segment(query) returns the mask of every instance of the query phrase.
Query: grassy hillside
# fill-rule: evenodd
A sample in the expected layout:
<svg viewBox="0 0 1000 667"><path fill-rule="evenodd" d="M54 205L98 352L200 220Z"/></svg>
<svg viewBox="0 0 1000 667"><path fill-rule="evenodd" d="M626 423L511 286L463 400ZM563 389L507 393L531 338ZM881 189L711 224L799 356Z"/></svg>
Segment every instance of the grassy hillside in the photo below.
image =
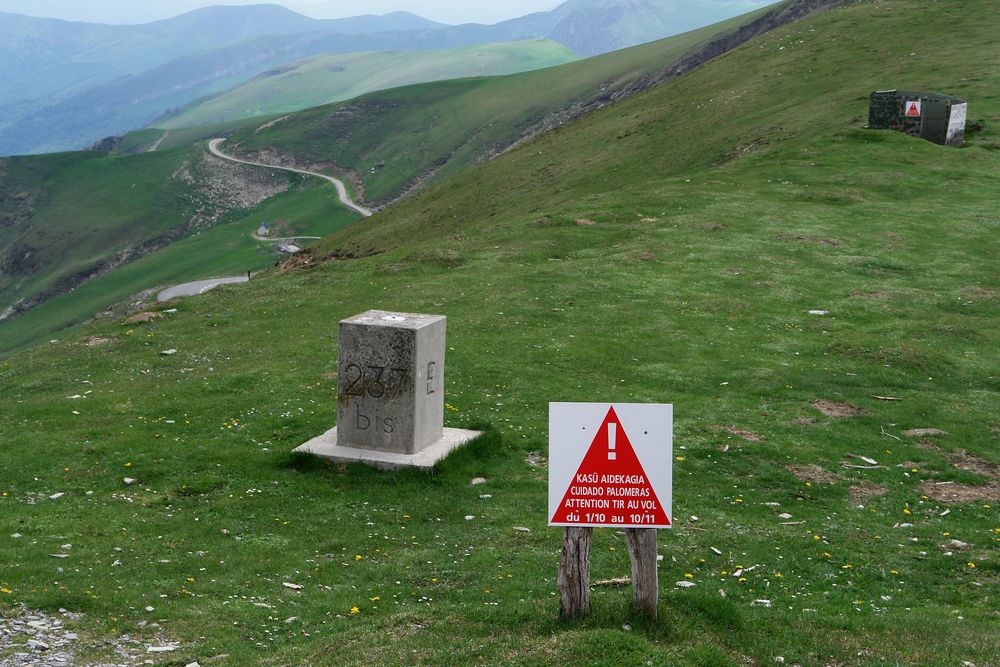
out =
<svg viewBox="0 0 1000 667"><path fill-rule="evenodd" d="M385 52L371 53L327 54L266 72L246 83L212 97L192 103L178 114L153 126L170 129L225 122L240 118L291 112L351 98L373 91L425 82L473 76L503 75L554 66L580 59L572 51L554 42L541 40L501 44L489 44L448 50L402 53Z"/></svg>
<svg viewBox="0 0 1000 667"><path fill-rule="evenodd" d="M587 664L766 665L995 664L1000 508L997 225L1000 182L1000 52L993 32L1000 10L991 0L967 0L962 9L932 0L884 0L856 4L764 36L695 72L565 127L329 238L307 266L183 302L148 324L109 323L0 363L2 539L9 566L0 575L0 604L9 616L27 607L84 613L68 622L94 657L130 636L139 662L148 646L177 641L172 664ZM555 399L675 403L674 531L660 533L661 620L649 625L628 617L629 588L594 586L595 615L584 623L557 623L556 566L562 531L545 528L546 403ZM327 429L334 419L337 321L374 307L449 315L446 424L487 429L487 436L425 475L328 466L290 457L291 448ZM894 86L967 95L979 130L962 150L863 128L868 91ZM623 539L610 530L596 532L592 580L628 576ZM380 252L360 260L317 262L322 253L355 249Z"/></svg>
<svg viewBox="0 0 1000 667"><path fill-rule="evenodd" d="M405 87L369 94L347 102L310 109L263 128L237 132L229 142L230 149L245 153L276 152L315 162L330 162L355 173L363 184L363 197L370 202L388 202L414 186L456 174L504 149L551 115L607 98L651 72L672 63L718 34L742 26L749 18L741 18L653 43L557 67L498 78L473 78Z"/></svg>
<svg viewBox="0 0 1000 667"><path fill-rule="evenodd" d="M310 179L278 171L240 166L205 156L202 146L122 157L91 153L74 153L8 159L0 163L0 356L37 341L54 332L79 323L144 291L193 279L259 270L272 264L281 256L267 244L252 240L249 235L264 221L287 236L327 234L357 218L337 205L334 190Z"/></svg>
<svg viewBox="0 0 1000 667"><path fill-rule="evenodd" d="M0 312L5 320L73 288L72 292L16 322L1 323L6 340L0 354L7 353L110 306L119 300L161 284L151 277L189 275L172 265L172 253L158 253L148 260L159 268L110 276L83 289L75 289L135 259L214 223L228 207L245 205L227 198L225 178L235 178L253 191L269 183L270 174L203 160L201 147L190 146L204 137L226 135L240 130L251 138L268 133L276 120L285 137L292 136L311 150L296 158L313 159L323 154L319 141L314 144L317 112L306 112L308 123L279 116L251 123L246 118L219 125L171 130L146 130L123 137L109 157L95 153L9 160L9 174L0 180L6 219L19 222L9 227L0 247L5 257L0 275ZM425 152L428 131L437 151L466 143L441 173L455 173L483 155L483 145L470 140L469 123L483 123L484 130L509 142L542 114L560 110L600 93L634 84L639 77L675 59L726 25L631 52L606 56L570 76L552 69L542 80L470 79L447 82L429 92L420 88L405 88L397 93L412 96L427 125L415 136L410 123L418 116L395 104L378 105L391 111L386 120L362 134L347 137L360 152L368 149L370 141L379 140L383 151L393 148L403 159L384 171L375 164L363 186L379 185L386 174L393 174L398 188L404 177L412 182L431 156L427 153L421 163L406 162L414 152ZM494 65L513 53L542 55L560 47L538 42L520 47L499 46L433 54L423 64L458 59L466 65L483 52ZM414 71L391 63L401 55L370 56L389 72ZM211 238L200 235L194 242L206 245L191 256L212 255ZM259 268L274 255L265 253L237 272ZM330 232L349 220L337 212L323 230ZM223 268L211 262L198 265L206 272L192 277L215 275ZM80 198L93 200L95 205L65 214ZM456 103L467 111L450 111L444 124L437 119L440 112ZM320 126L325 141L346 139ZM245 249L252 251L258 245L244 238ZM545 93L533 97L528 83ZM130 155L141 151L156 151L158 155ZM197 165L194 170L180 167L187 162ZM349 69L366 69L357 63ZM602 92L598 80L606 83Z"/></svg>

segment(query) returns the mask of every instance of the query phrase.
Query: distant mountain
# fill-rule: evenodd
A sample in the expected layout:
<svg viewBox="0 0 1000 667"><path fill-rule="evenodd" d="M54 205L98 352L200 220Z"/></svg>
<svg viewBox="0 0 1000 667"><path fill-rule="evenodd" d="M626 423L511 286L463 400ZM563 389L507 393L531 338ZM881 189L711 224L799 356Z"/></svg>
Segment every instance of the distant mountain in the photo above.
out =
<svg viewBox="0 0 1000 667"><path fill-rule="evenodd" d="M135 128L190 100L228 88L271 67L327 51L364 50L365 35L385 31L430 30L443 25L406 12L328 20L312 19L276 5L212 6L166 20L136 26L91 24L0 13L0 71L4 71L5 85L0 88L0 155L57 151L83 147L104 136Z"/></svg>
<svg viewBox="0 0 1000 667"><path fill-rule="evenodd" d="M404 12L330 20L315 20L275 5L206 8L163 21L137 26L115 26L69 22L0 13L0 70L5 73L7 85L0 87L0 155L58 151L85 147L103 137L135 129L195 99L225 90L275 67L323 53L448 49L478 44L551 39L583 55L598 54L676 34L769 4L767 0L570 0L549 12L542 12L492 25L469 24L449 27Z"/></svg>
<svg viewBox="0 0 1000 667"><path fill-rule="evenodd" d="M424 33L413 38L423 48L444 48L479 42L496 42L532 39L549 39L560 43L585 56L597 55L685 32L743 14L774 3L776 0L568 0L551 11L534 13L492 25L468 24L446 27ZM380 40L397 38L391 35L379 35Z"/></svg>
<svg viewBox="0 0 1000 667"><path fill-rule="evenodd" d="M582 55L594 55L685 32L772 4L772 0L570 0L547 14L534 15L506 22L518 26L535 26L545 32L544 37L562 43Z"/></svg>
<svg viewBox="0 0 1000 667"><path fill-rule="evenodd" d="M325 54L269 70L234 88L192 103L177 114L153 123L158 128L179 128L222 123L242 118L295 111L356 97L365 93L419 83L466 77L509 74L567 63L580 58L565 46L549 40L530 40L521 42L479 45L450 49L413 52L372 52Z"/></svg>

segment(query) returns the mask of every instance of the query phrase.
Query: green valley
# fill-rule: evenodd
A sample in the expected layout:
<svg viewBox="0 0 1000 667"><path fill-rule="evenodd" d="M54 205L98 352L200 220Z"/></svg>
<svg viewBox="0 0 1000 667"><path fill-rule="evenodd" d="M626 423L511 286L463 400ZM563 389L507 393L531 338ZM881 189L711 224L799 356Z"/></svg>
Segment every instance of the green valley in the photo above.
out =
<svg viewBox="0 0 1000 667"><path fill-rule="evenodd" d="M356 97L368 92L430 81L476 76L502 75L548 67L578 60L579 56L557 43L544 40L491 44L435 51L327 54L265 72L246 83L214 96L193 102L175 115L153 124L156 128L173 129L227 122L234 119L285 113Z"/></svg>

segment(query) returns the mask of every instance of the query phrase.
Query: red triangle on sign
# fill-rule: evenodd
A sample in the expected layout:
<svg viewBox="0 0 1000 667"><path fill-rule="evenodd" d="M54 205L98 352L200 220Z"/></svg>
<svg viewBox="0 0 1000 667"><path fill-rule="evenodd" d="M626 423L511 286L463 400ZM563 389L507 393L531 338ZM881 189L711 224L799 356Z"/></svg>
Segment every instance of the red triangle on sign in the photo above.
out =
<svg viewBox="0 0 1000 667"><path fill-rule="evenodd" d="M906 115L908 117L920 117L920 110L915 102L911 102L907 110Z"/></svg>
<svg viewBox="0 0 1000 667"><path fill-rule="evenodd" d="M552 524L574 524L594 526L670 526L670 521L651 484L613 407L605 417L563 499L551 519Z"/></svg>

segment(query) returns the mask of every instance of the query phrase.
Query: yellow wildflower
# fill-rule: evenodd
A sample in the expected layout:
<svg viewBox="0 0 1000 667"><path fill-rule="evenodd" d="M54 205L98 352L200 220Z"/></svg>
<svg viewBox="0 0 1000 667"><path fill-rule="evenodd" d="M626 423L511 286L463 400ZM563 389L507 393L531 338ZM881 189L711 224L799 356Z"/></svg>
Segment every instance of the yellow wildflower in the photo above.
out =
<svg viewBox="0 0 1000 667"><path fill-rule="evenodd" d="M350 612L352 615L356 615L360 614L360 608L356 606L351 608Z"/></svg>

